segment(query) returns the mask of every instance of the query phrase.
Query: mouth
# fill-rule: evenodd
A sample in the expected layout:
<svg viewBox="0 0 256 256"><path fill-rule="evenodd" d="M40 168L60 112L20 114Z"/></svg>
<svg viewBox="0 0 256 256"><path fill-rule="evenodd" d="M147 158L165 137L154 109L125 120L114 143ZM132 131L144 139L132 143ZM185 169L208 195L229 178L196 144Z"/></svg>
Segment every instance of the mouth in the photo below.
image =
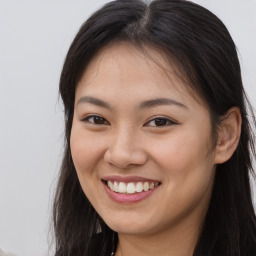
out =
<svg viewBox="0 0 256 256"><path fill-rule="evenodd" d="M105 190L107 194L111 199L117 203L122 204L132 204L137 203L149 197L153 194L158 193L156 192L162 183L156 180L147 179L142 177L134 176L127 177L117 176L109 176L105 177L101 180L104 186Z"/></svg>
<svg viewBox="0 0 256 256"><path fill-rule="evenodd" d="M161 183L156 181L139 181L127 182L115 180L105 180L105 179L101 181L112 191L121 194L132 194L146 192L150 190L152 190L157 187L160 186Z"/></svg>

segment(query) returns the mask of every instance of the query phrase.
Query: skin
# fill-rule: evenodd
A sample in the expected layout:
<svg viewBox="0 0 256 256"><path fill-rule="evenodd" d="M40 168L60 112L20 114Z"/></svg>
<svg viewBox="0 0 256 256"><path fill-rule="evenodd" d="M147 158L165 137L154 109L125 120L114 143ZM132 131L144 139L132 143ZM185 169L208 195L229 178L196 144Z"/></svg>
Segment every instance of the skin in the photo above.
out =
<svg viewBox="0 0 256 256"><path fill-rule="evenodd" d="M150 49L150 55L165 67L167 73L154 62L131 44L124 42L119 42L104 48L95 56L88 66L76 89L74 115L70 140L72 157L82 189L93 206L110 228L118 232L119 240L116 256L137 255L163 255L184 256L192 255L204 219L207 211L213 186L216 164L226 161L235 149L239 138L239 126L241 122L238 109L231 110L227 116L230 122L223 126L223 131L217 143L217 148L213 148L211 125L209 111L203 102L195 99L187 92L182 81L178 79L160 52L154 49ZM121 204L113 201L106 193L101 178L108 175L131 176L139 176L155 180L161 181L159 188L149 197L139 202L130 204ZM157 98L167 98L173 101L149 106L143 106L142 102L148 101ZM96 102L82 97L92 97L103 101L106 106L100 105ZM161 127L155 118L162 118ZM95 115L100 117L95 119Z"/></svg>

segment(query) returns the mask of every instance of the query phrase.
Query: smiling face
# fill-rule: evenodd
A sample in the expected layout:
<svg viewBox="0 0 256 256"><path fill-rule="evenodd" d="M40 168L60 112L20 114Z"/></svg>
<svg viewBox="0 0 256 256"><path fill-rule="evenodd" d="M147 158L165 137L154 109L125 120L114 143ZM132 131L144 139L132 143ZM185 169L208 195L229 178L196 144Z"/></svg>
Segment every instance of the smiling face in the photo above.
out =
<svg viewBox="0 0 256 256"><path fill-rule="evenodd" d="M208 109L191 97L180 80L173 73L158 51L151 49L149 54L159 61L169 70L168 75L159 66L131 44L123 42L113 44L101 50L90 63L76 88L74 116L71 133L71 151L73 160L82 189L93 206L109 227L120 233L133 234L153 234L170 230L179 225L198 227L202 224L210 199L215 169L215 154L212 148L211 126L210 115ZM107 181L111 189L106 185Z"/></svg>

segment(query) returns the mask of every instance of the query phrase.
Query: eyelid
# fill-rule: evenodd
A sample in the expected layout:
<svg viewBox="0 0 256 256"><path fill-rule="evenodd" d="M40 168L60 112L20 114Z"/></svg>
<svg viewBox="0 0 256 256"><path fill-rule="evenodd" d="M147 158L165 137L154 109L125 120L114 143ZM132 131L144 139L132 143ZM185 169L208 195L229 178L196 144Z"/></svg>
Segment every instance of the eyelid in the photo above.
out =
<svg viewBox="0 0 256 256"><path fill-rule="evenodd" d="M96 114L89 114L81 118L81 119L82 122L86 122L94 125L100 125L98 126L103 125L108 125L110 124L105 118L100 115ZM92 118L96 118L94 117L103 119L105 123L103 124L98 124L94 122L90 122L89 119Z"/></svg>
<svg viewBox="0 0 256 256"><path fill-rule="evenodd" d="M168 117L162 116L157 116L150 118L144 125L144 126L155 127L161 128L162 127L167 127L169 126L178 124L178 122ZM110 124L105 118L98 114L89 114L80 119L83 122L87 122L87 123L100 126L101 125L110 125ZM156 119L163 120L164 120L169 124L161 125L147 125L151 122L155 121ZM99 118L103 120L105 122L103 123L97 123L89 121L90 118Z"/></svg>
<svg viewBox="0 0 256 256"><path fill-rule="evenodd" d="M167 127L173 125L177 125L178 123L178 122L168 117L162 116L156 116L152 118L149 119L144 125L144 126L155 127L161 128L163 127ZM155 120L158 119L166 120L169 124L160 126L155 125L153 126L147 125L151 122Z"/></svg>

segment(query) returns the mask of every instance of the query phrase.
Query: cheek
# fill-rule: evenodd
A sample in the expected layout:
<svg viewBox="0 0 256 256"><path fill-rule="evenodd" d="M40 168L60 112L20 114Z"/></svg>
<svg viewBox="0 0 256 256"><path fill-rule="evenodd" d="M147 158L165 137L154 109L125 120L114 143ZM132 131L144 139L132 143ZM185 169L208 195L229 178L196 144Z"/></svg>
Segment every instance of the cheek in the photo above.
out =
<svg viewBox="0 0 256 256"><path fill-rule="evenodd" d="M94 206L98 200L96 196L97 192L96 190L98 183L99 179L97 169L99 169L100 159L102 156L102 141L91 135L85 132L82 128L74 126L71 132L70 143L71 153L73 161L78 177L81 186L84 193L89 200Z"/></svg>
<svg viewBox="0 0 256 256"><path fill-rule="evenodd" d="M155 147L151 149L151 154L156 164L162 168L164 177L166 181L174 187L178 189L186 187L199 186L205 182L206 184L211 179L213 164L214 159L212 154L208 151L210 150L209 145L210 140L208 136L201 134L201 138L198 133L184 134L184 133L180 135L176 134L175 136L171 137L159 142L156 141Z"/></svg>
<svg viewBox="0 0 256 256"><path fill-rule="evenodd" d="M85 168L88 163L88 147L84 141L83 137L74 129L71 133L70 144L72 158L77 171L78 172L80 172L88 168Z"/></svg>
<svg viewBox="0 0 256 256"><path fill-rule="evenodd" d="M71 153L72 157L77 173L79 177L93 175L95 175L95 172L93 172L98 163L100 158L102 157L103 151L103 141L98 138L87 133L82 129L76 126L72 128L70 142Z"/></svg>
<svg viewBox="0 0 256 256"><path fill-rule="evenodd" d="M163 141L157 145L158 146L150 151L153 157L156 166L160 167L163 177L163 183L165 190L161 200L167 203L161 204L157 211L163 213L162 219L167 217L165 216L172 216L168 219L174 219L188 215L196 209L198 209L198 205L204 209L206 208L210 197L214 177L213 158L211 160L211 156L207 156L208 140L198 141L196 135L195 137L189 136L176 136L172 139Z"/></svg>

